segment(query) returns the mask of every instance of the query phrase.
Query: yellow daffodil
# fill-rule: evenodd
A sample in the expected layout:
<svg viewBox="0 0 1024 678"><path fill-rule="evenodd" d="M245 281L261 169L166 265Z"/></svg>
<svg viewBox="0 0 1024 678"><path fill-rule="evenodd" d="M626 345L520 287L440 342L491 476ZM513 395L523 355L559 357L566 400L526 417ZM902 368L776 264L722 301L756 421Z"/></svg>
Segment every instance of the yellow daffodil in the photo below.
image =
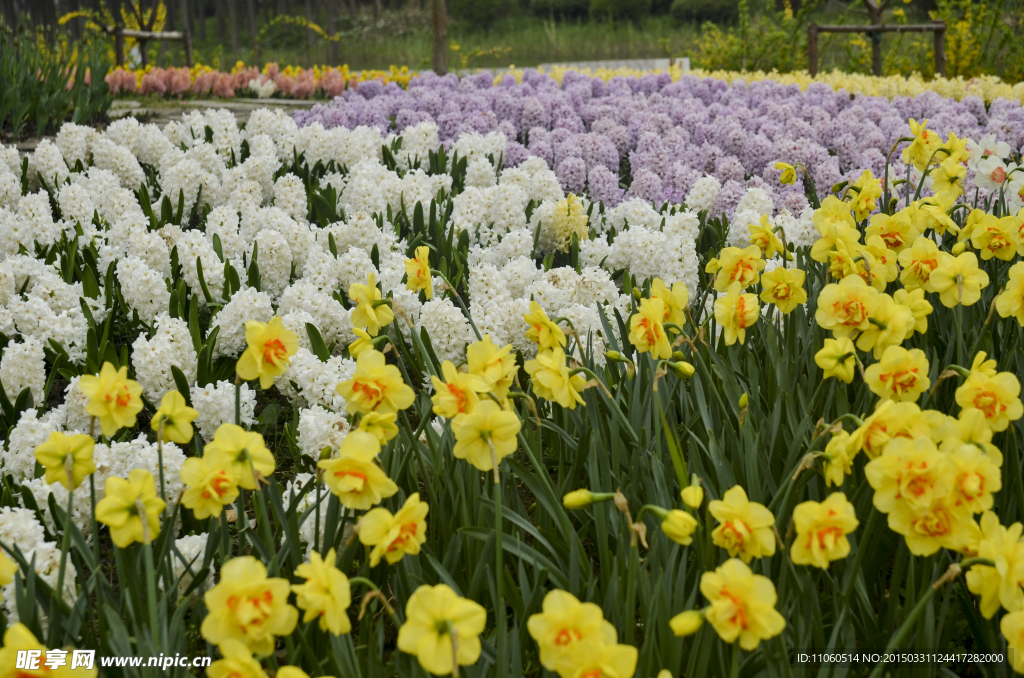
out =
<svg viewBox="0 0 1024 678"><path fill-rule="evenodd" d="M875 358L879 359L887 349L893 346L897 346L913 334L916 323L912 310L908 307L896 303L892 297L885 293L877 295L875 307L869 319L869 326L861 332L856 341L857 349L864 351L871 350Z"/></svg>
<svg viewBox="0 0 1024 678"><path fill-rule="evenodd" d="M703 610L687 610L675 616L670 621L670 627L676 636L683 637L695 634L703 625L705 618ZM658 678L662 678L660 673ZM671 678L671 674L667 677ZM667 674L667 671L662 672Z"/></svg>
<svg viewBox="0 0 1024 678"><path fill-rule="evenodd" d="M693 534L698 526L697 520L691 514L681 510L675 509L667 512L661 523L662 530L667 537L673 541L682 545L686 546L692 543Z"/></svg>
<svg viewBox="0 0 1024 678"><path fill-rule="evenodd" d="M722 329L726 345L732 345L738 340L741 344L745 344L746 329L752 326L759 318L760 308L757 297L750 293L743 293L739 283L734 283L725 295L718 298L714 304L714 312L716 321Z"/></svg>
<svg viewBox="0 0 1024 678"><path fill-rule="evenodd" d="M501 400L505 399L512 384L517 370L516 360L512 345L506 345L500 348L493 342L489 334L485 334L482 340L471 343L467 348L467 363L469 373L481 377L485 382L490 390Z"/></svg>
<svg viewBox="0 0 1024 678"><path fill-rule="evenodd" d="M365 414L370 412L391 413L406 409L411 406L415 399L414 391L404 383L399 367L386 364L385 355L375 350L367 350L360 354L353 377L337 385L337 392L345 398L348 412Z"/></svg>
<svg viewBox="0 0 1024 678"><path fill-rule="evenodd" d="M727 247L720 252L717 259L718 267L714 282L717 291L724 292L737 283L742 290L758 283L760 276L760 272L766 267L766 262L761 256L761 249L755 245L745 248Z"/></svg>
<svg viewBox="0 0 1024 678"><path fill-rule="evenodd" d="M904 287L909 290L922 289L926 292L933 292L930 281L930 275L938 266L940 253L936 244L931 238L925 237L916 238L910 247L902 250L898 256L898 261L903 270L900 275L900 280Z"/></svg>
<svg viewBox="0 0 1024 678"><path fill-rule="evenodd" d="M381 507L375 508L366 513L358 524L358 534L360 542L372 548L370 556L370 566L375 568L383 556L391 564L398 562L406 554L417 555L426 539L426 516L430 507L421 501L417 492L409 496L401 509L395 514Z"/></svg>
<svg viewBox="0 0 1024 678"><path fill-rule="evenodd" d="M690 302L689 290L682 281L675 282L670 289L661 278L654 278L651 287L651 298L661 300L664 306L664 316L660 321L671 323L683 328L686 321L686 311Z"/></svg>
<svg viewBox="0 0 1024 678"><path fill-rule="evenodd" d="M750 242L761 250L762 255L765 260L770 260L776 253L784 253L785 249L781 241L774 231L774 228L767 216L762 215L758 224L752 223L748 224L749 238Z"/></svg>
<svg viewBox="0 0 1024 678"><path fill-rule="evenodd" d="M30 630L21 622L8 625L3 637L3 646L0 650L0 678L95 678L98 672L96 668L88 668L78 667L71 670L70 654L61 653L67 661L63 664L54 668L47 667L47 655L49 648L39 642ZM19 654L23 652L37 652L38 664L35 668L19 668Z"/></svg>
<svg viewBox="0 0 1024 678"><path fill-rule="evenodd" d="M954 478L953 469L947 457L938 451L934 443L928 438L911 439L899 437L891 439L885 446L881 454L865 465L865 477L875 490L873 502L878 511L889 514L893 513L899 505L906 505L916 510L927 509L934 500L947 496L952 488Z"/></svg>
<svg viewBox="0 0 1024 678"><path fill-rule="evenodd" d="M286 372L291 358L298 350L298 337L283 325L281 318L275 316L266 324L251 320L245 323L247 347L236 364L236 374L244 381L259 379L260 387L265 390L273 386L275 379Z"/></svg>
<svg viewBox="0 0 1024 678"><path fill-rule="evenodd" d="M909 552L916 556L930 556L941 548L952 550L960 550L967 544L970 526L974 524L966 510L953 507L948 497L941 497L933 500L926 508L916 508L906 504L898 504L889 515L888 520L890 529L904 536Z"/></svg>
<svg viewBox="0 0 1024 678"><path fill-rule="evenodd" d="M261 434L248 431L234 424L222 424L216 431L213 440L204 447L204 457L208 458L211 465L224 468L234 477L238 479L238 483L242 488L250 490L258 489L260 481L273 473L276 467L276 460L273 454L266 446Z"/></svg>
<svg viewBox="0 0 1024 678"><path fill-rule="evenodd" d="M780 171L780 184L793 185L796 180L796 171L793 166L780 161L774 164L774 168Z"/></svg>
<svg viewBox="0 0 1024 678"><path fill-rule="evenodd" d="M185 399L179 391L175 390L165 394L158 409L151 422L151 427L153 431L158 433L162 430L164 442L173 442L181 444L185 444L191 441L194 432L192 423L198 416L198 411L187 405Z"/></svg>
<svg viewBox="0 0 1024 678"><path fill-rule="evenodd" d="M709 605L705 612L705 617L723 640L728 643L739 641L740 647L748 651L754 650L760 643L781 633L785 627L785 621L775 608L777 594L771 580L762 575L755 575L745 563L732 557L712 572L704 572L701 577L700 590Z"/></svg>
<svg viewBox="0 0 1024 678"><path fill-rule="evenodd" d="M898 254L908 247L920 236L921 232L911 220L911 215L904 210L892 215L882 213L874 215L870 218L869 225L865 231L865 238L879 236L884 243L886 248L894 251Z"/></svg>
<svg viewBox="0 0 1024 678"><path fill-rule="evenodd" d="M945 158L932 173L933 181L933 191L936 193L944 193L954 197L959 197L963 192L964 180L966 176L966 168L953 158Z"/></svg>
<svg viewBox="0 0 1024 678"><path fill-rule="evenodd" d="M954 510L965 509L972 515L993 508L993 495L1001 489L1001 471L988 454L972 444L965 444L954 449L948 456L953 465L955 474L951 505Z"/></svg>
<svg viewBox="0 0 1024 678"><path fill-rule="evenodd" d="M996 297L996 310L1002 318L1014 317L1023 328L1024 326L1024 261L1014 264L1009 270L1009 276L1003 292Z"/></svg>
<svg viewBox="0 0 1024 678"><path fill-rule="evenodd" d="M254 556L240 556L227 561L221 569L219 583L204 594L204 600L208 613L202 622L200 631L204 639L213 644L220 644L230 639L241 641L256 655L267 655L273 652L276 636L287 636L293 631L298 620L298 611L287 602L291 588L288 580L283 578L268 578L266 567Z"/></svg>
<svg viewBox="0 0 1024 678"><path fill-rule="evenodd" d="M231 471L211 460L209 453L202 457L191 457L186 459L181 466L180 475L183 483L187 488L182 496L182 504L193 511L197 520L220 515L222 507L235 501L239 493L238 486L238 479Z"/></svg>
<svg viewBox="0 0 1024 678"><path fill-rule="evenodd" d="M565 356L560 348L539 352L535 359L527 361L523 366L531 378L533 390L540 397L574 410L577 404L586 405L579 393L585 387L585 381L580 373L570 375Z"/></svg>
<svg viewBox="0 0 1024 678"><path fill-rule="evenodd" d="M775 522L775 517L764 505L749 501L743 487L737 485L724 493L722 500L716 500L709 503L708 510L720 525L711 533L714 544L727 550L731 557L738 555L747 563L754 557L759 558L774 555L776 546L775 536L772 528Z"/></svg>
<svg viewBox="0 0 1024 678"><path fill-rule="evenodd" d="M834 377L848 384L852 381L857 363L855 347L852 341L847 337L841 337L837 339L825 339L823 348L815 354L815 362L824 371L824 378Z"/></svg>
<svg viewBox="0 0 1024 678"><path fill-rule="evenodd" d="M975 408L983 413L990 428L995 432L1004 431L1011 421L1017 421L1024 413L1024 407L1019 397L1021 389L1018 378L1009 372L1001 372L991 377L979 372L971 374L957 390L955 394L957 404L964 408Z"/></svg>
<svg viewBox="0 0 1024 678"><path fill-rule="evenodd" d="M351 629L347 609L351 603L351 595L348 577L335 566L335 550L331 548L323 558L315 551L311 551L309 562L300 564L295 570L295 576L306 580L304 584L291 586L292 591L297 595L296 603L299 608L305 611L304 624L319 618L320 629L338 635L349 633Z"/></svg>
<svg viewBox="0 0 1024 678"><path fill-rule="evenodd" d="M842 492L833 492L822 502L806 501L796 506L793 513L793 518L796 536L790 551L793 563L800 565L810 565L824 569L828 568L831 561L844 558L849 554L850 546L846 535L856 530L858 523L854 507Z"/></svg>
<svg viewBox="0 0 1024 678"><path fill-rule="evenodd" d="M639 651L635 647L623 644L601 642L595 639L582 641L573 645L559 661L556 667L558 675L570 678L587 678L593 676L604 678L632 678L635 674Z"/></svg>
<svg viewBox="0 0 1024 678"><path fill-rule="evenodd" d="M807 294L804 288L805 273L802 269L779 267L762 275L761 281L763 289L760 296L761 302L774 304L784 314L790 313L799 305L804 304L807 300Z"/></svg>
<svg viewBox="0 0 1024 678"><path fill-rule="evenodd" d="M851 201L851 206L857 221L861 221L867 218L870 213L876 209L876 199L882 196L882 190L880 180L874 177L870 169L865 169L857 181L849 186L847 194Z"/></svg>
<svg viewBox="0 0 1024 678"><path fill-rule="evenodd" d="M971 245L980 252L982 260L986 261L995 258L1004 261L1009 261L1017 257L1017 244L1013 233L1009 228L1014 218L997 219L989 214L986 219L973 230L971 238Z"/></svg>
<svg viewBox="0 0 1024 678"><path fill-rule="evenodd" d="M526 331L526 338L537 344L540 351L566 346L566 336L560 327L549 319L542 307L536 301L530 301L529 312L522 317L529 327Z"/></svg>
<svg viewBox="0 0 1024 678"><path fill-rule="evenodd" d="M375 459L381 448L378 438L371 433L355 430L346 436L340 448L338 457L319 460L317 466L324 471L324 482L346 508L357 510L367 510L380 503L383 499L394 495L399 488L376 463Z"/></svg>
<svg viewBox="0 0 1024 678"><path fill-rule="evenodd" d="M630 330L628 338L632 345L641 353L651 352L652 359L668 359L673 352L665 329L662 323L663 319L667 313L663 302L657 298L651 299L642 299L637 311L630 319Z"/></svg>
<svg viewBox="0 0 1024 678"><path fill-rule="evenodd" d="M451 361L446 360L441 364L444 381L435 376L431 377L435 392L431 399L433 406L433 412L438 415L449 419L472 412L479 401L478 394L485 393L490 390L485 380L475 374L459 372Z"/></svg>
<svg viewBox="0 0 1024 678"><path fill-rule="evenodd" d="M976 255L971 252L965 252L955 257L944 253L940 254L939 264L929 277L929 281L935 292L940 293L940 301L949 309L961 304L968 307L980 299L982 289L989 285L989 275L979 268Z"/></svg>
<svg viewBox="0 0 1024 678"><path fill-rule="evenodd" d="M600 607L593 603L581 602L572 594L562 590L555 589L546 594L542 604L542 611L529 617L527 627L531 636L538 644L541 664L550 671L554 671L561 660L567 656L572 647L585 640L597 640L606 644L614 644L617 640L617 634L614 626L603 618L603 613Z"/></svg>
<svg viewBox="0 0 1024 678"><path fill-rule="evenodd" d="M1008 528L1001 525L998 517L993 511L985 511L979 522L981 534L977 550L977 557L994 561L992 566L980 564L972 566L965 576L968 589L980 597L979 606L982 615L987 619L991 619L1001 606L1008 610L1024 610L1024 592L1021 587L1024 583L1024 543L1021 538L1024 527L1019 521Z"/></svg>
<svg viewBox="0 0 1024 678"><path fill-rule="evenodd" d="M941 137L934 131L927 129L928 120L926 119L919 123L912 117L909 121L910 132L914 137L914 141L903 149L902 156L905 163L912 163L919 171L923 171L933 160L933 155L942 145Z"/></svg>
<svg viewBox="0 0 1024 678"><path fill-rule="evenodd" d="M837 338L850 336L867 329L870 325L870 319L877 305L878 292L858 276L851 276L843 279L838 283L832 283L825 286L819 295L815 317L817 324L827 330L831 330Z"/></svg>
<svg viewBox="0 0 1024 678"><path fill-rule="evenodd" d="M515 451L518 445L517 435L522 427L519 418L514 412L502 409L497 403L490 400L483 400L472 412L461 419L455 426L456 443L452 451L456 458L465 459L482 472L494 470L494 456L499 464L504 457Z"/></svg>
<svg viewBox="0 0 1024 678"><path fill-rule="evenodd" d="M396 423L397 417L396 413L369 412L361 416L358 425L358 430L364 432L368 433L376 437L380 445L383 446L390 440L397 436L398 430Z"/></svg>
<svg viewBox="0 0 1024 678"><path fill-rule="evenodd" d="M260 663L253 657L252 652L245 644L233 638L227 638L217 647L220 651L222 658L212 663L206 671L208 678L269 678ZM274 678L282 676L280 670Z"/></svg>
<svg viewBox="0 0 1024 678"><path fill-rule="evenodd" d="M153 475L142 469L134 469L129 475L128 479L109 477L106 481L104 498L97 503L95 511L96 520L109 526L112 540L117 547L124 548L134 542L149 543L158 536L160 529L159 517L165 506L165 502L158 497Z"/></svg>
<svg viewBox="0 0 1024 678"><path fill-rule="evenodd" d="M356 327L352 329L356 337L354 341L350 343L348 347L350 356L356 360L360 354L365 351L373 348L372 339L374 338L364 329Z"/></svg>
<svg viewBox="0 0 1024 678"><path fill-rule="evenodd" d="M1024 673L1024 610L1016 610L1003 616L1000 622L1000 631L1006 639L1010 651L1007 656L1015 673Z"/></svg>
<svg viewBox="0 0 1024 678"><path fill-rule="evenodd" d="M0 587L4 587L12 583L16 574L19 570L18 564L14 561L2 550L0 550Z"/></svg>
<svg viewBox="0 0 1024 678"><path fill-rule="evenodd" d="M704 492L702 487L696 482L693 482L689 485L681 490L681 499L686 506L692 509L698 509L702 504L704 497ZM693 479L696 481L696 475Z"/></svg>
<svg viewBox="0 0 1024 678"><path fill-rule="evenodd" d="M484 630L487 618L486 610L476 602L459 596L447 585L439 584L435 586L422 585L413 592L406 605L406 620L399 630L396 646L402 651L416 656L421 666L430 673L436 675L452 674L456 662L463 667L477 663L481 653L480 635Z"/></svg>
<svg viewBox="0 0 1024 678"><path fill-rule="evenodd" d="M370 336L377 336L381 329L391 323L394 319L394 312L387 302L382 298L381 292L377 285L375 272L367 275L367 284L354 283L350 286L348 294L350 300L356 302L356 308L351 311L351 322L354 327L364 328Z"/></svg>
<svg viewBox="0 0 1024 678"><path fill-rule="evenodd" d="M823 469L826 483L826 487L843 485L846 476L852 473L853 460L859 450L849 433L845 431L840 431L831 438L824 451L825 464Z"/></svg>
<svg viewBox="0 0 1024 678"><path fill-rule="evenodd" d="M93 459L94 441L90 435L78 434L69 436L59 431L52 431L47 441L39 445L35 450L35 458L45 470L45 481L49 484L58 482L70 490L78 487L85 478L97 470Z"/></svg>
<svg viewBox="0 0 1024 678"><path fill-rule="evenodd" d="M835 248L838 243L843 243L847 249L854 249L859 241L860 235L849 204L840 200L834 196L830 195L821 203L821 207L814 211L813 222L821 237L813 245L811 251L811 258L816 261L824 263L829 261L828 253Z"/></svg>
<svg viewBox="0 0 1024 678"><path fill-rule="evenodd" d="M79 381L79 389L90 399L85 412L99 419L103 435L109 437L122 428L132 428L136 422L136 416L143 406L141 397L142 389L140 385L127 377L127 365L116 370L110 362L104 362L99 375L83 375Z"/></svg>
<svg viewBox="0 0 1024 678"><path fill-rule="evenodd" d="M865 382L873 393L884 399L914 402L930 385L928 361L923 351L916 349L907 350L899 346L890 346L883 353L880 361L868 367L865 371Z"/></svg>
<svg viewBox="0 0 1024 678"><path fill-rule="evenodd" d="M431 300L433 293L433 286L429 258L429 248L425 246L416 247L414 258L405 260L405 269L407 276L406 289L414 291L424 290L426 300Z"/></svg>
<svg viewBox="0 0 1024 678"><path fill-rule="evenodd" d="M925 298L925 289L918 288L910 291L906 289L896 290L893 295L894 302L898 305L904 306L910 309L915 322L914 329L917 333L923 334L927 332L929 315L933 312L933 307L929 301Z"/></svg>

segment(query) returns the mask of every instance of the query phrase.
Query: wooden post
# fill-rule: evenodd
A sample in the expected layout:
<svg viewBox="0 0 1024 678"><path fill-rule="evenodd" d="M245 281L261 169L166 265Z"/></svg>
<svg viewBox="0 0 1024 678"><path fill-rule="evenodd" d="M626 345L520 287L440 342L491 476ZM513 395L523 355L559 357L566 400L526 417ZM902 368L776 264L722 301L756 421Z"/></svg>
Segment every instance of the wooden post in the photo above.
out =
<svg viewBox="0 0 1024 678"><path fill-rule="evenodd" d="M433 70L439 75L445 75L448 71L448 57L447 22L445 0L431 0L432 10L432 19L433 39L432 62Z"/></svg>
<svg viewBox="0 0 1024 678"><path fill-rule="evenodd" d="M807 28L808 34L807 52L808 60L808 71L811 77L815 77L818 70L818 36L817 25L814 23L809 23Z"/></svg>
<svg viewBox="0 0 1024 678"><path fill-rule="evenodd" d="M933 33L934 41L934 55L935 71L936 75L947 76L947 68L944 47L945 24L944 21L940 21L941 27L937 28Z"/></svg>
<svg viewBox="0 0 1024 678"><path fill-rule="evenodd" d="M187 67L191 68L193 65L193 50L190 30L185 30L183 33L183 41L185 56L185 62Z"/></svg>
<svg viewBox="0 0 1024 678"><path fill-rule="evenodd" d="M123 27L119 25L115 27L114 35L115 33L115 54L116 62L119 67L124 67L124 42Z"/></svg>
<svg viewBox="0 0 1024 678"><path fill-rule="evenodd" d="M882 76L882 31L875 30L870 33L872 52L872 70L874 76ZM873 25L872 28L878 29L882 27Z"/></svg>

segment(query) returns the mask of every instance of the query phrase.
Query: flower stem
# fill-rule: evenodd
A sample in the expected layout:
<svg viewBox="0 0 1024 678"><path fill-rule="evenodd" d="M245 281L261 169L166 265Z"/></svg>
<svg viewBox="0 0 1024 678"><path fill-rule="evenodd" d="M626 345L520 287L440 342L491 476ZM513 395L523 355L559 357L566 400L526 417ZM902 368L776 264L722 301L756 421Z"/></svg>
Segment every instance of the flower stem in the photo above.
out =
<svg viewBox="0 0 1024 678"><path fill-rule="evenodd" d="M504 583L503 550L502 499L499 464L496 451L492 441L488 439L494 472L494 483L493 487L495 510L495 570L497 602L495 613L497 626L496 655L496 677L502 678L506 673L508 667L507 652L507 616L505 606L503 587Z"/></svg>
<svg viewBox="0 0 1024 678"><path fill-rule="evenodd" d="M63 600L63 588L66 570L67 561L70 544L70 536L73 506L73 490L69 488L69 494L67 511L64 524L64 531L61 548L61 556L57 584L57 594L59 600ZM71 474L68 474L69 485L73 486ZM98 541L95 532L93 536L94 543Z"/></svg>

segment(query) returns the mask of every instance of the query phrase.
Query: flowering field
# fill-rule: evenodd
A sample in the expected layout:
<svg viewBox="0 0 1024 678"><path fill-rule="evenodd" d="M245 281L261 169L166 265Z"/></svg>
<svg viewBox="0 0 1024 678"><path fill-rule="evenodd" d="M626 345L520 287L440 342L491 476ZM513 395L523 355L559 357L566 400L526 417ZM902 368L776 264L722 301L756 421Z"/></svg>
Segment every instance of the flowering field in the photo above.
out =
<svg viewBox="0 0 1024 678"><path fill-rule="evenodd" d="M122 119L101 132L69 123L25 158L5 147L0 168L0 410L3 420L0 578L5 625L0 676L18 650L77 647L108 655L213 656L212 678L424 675L605 677L820 675L800 653L901 651L931 653L918 665L854 662L851 675L1005 675L1024 671L1024 490L1020 451L1024 308L1024 109L1011 98L854 97L823 84L750 83L660 75L608 79L527 73L521 78L414 76L406 88L370 80L307 112L256 111L241 129L229 111L194 112L163 129ZM9 675L95 675L93 670L39 666Z"/></svg>

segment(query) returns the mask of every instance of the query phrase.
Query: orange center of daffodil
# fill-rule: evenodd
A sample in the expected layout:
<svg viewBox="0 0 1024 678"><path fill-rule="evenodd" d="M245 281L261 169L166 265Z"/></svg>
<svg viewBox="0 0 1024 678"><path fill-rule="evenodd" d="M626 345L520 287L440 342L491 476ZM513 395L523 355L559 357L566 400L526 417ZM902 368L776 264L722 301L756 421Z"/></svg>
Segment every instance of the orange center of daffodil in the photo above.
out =
<svg viewBox="0 0 1024 678"><path fill-rule="evenodd" d="M721 596L731 601L734 608L733 615L730 619L732 623L739 626L740 628L747 629L748 626L746 605L740 597L735 595L727 588L723 587L720 592Z"/></svg>
<svg viewBox="0 0 1024 678"><path fill-rule="evenodd" d="M352 387L353 391L362 395L364 400L366 400L370 410L375 409L383 400L384 386L378 382L360 381L356 381Z"/></svg>
<svg viewBox="0 0 1024 678"><path fill-rule="evenodd" d="M1005 411L1006 407L992 391L982 391L978 390L975 394L972 402L973 406L983 412L987 418L991 419Z"/></svg>
<svg viewBox="0 0 1024 678"><path fill-rule="evenodd" d="M400 533L390 545L387 550L388 552L392 552L402 547L412 539L415 538L418 531L418 526L416 522L410 522L402 525L401 528Z"/></svg>
<svg viewBox="0 0 1024 678"><path fill-rule="evenodd" d="M566 646L582 638L582 634L576 629L563 628L558 631L554 640L555 645Z"/></svg>
<svg viewBox="0 0 1024 678"><path fill-rule="evenodd" d="M726 520L723 524L723 536L726 542L730 543L740 549L742 549L747 536L751 534L750 528L744 521L740 520L735 521L731 520Z"/></svg>
<svg viewBox="0 0 1024 678"><path fill-rule="evenodd" d="M467 411L468 398L464 389L454 384L446 384L446 387L450 395L456 399L458 413L466 413Z"/></svg>
<svg viewBox="0 0 1024 678"><path fill-rule="evenodd" d="M263 352L265 361L270 364L275 366L283 359L287 359L287 350L283 342L277 337L266 342L263 347Z"/></svg>

